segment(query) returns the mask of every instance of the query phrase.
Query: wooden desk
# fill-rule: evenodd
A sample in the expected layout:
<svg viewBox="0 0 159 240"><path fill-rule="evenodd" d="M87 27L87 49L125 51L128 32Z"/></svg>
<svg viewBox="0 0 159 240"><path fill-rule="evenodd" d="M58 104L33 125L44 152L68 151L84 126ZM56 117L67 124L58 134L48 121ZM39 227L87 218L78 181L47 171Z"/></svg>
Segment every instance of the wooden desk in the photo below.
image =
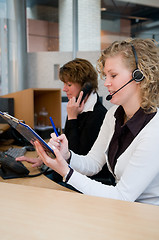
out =
<svg viewBox="0 0 159 240"><path fill-rule="evenodd" d="M0 123L0 134L1 134L10 128L9 124L5 123Z"/></svg>
<svg viewBox="0 0 159 240"><path fill-rule="evenodd" d="M83 239L100 240L159 240L159 207L150 205L120 201L96 197L87 196L79 193L75 194L70 192L59 191L51 189L34 187L15 184L4 183L0 183L0 190L1 194L0 205L0 227L1 239L32 240L66 239L73 240Z"/></svg>

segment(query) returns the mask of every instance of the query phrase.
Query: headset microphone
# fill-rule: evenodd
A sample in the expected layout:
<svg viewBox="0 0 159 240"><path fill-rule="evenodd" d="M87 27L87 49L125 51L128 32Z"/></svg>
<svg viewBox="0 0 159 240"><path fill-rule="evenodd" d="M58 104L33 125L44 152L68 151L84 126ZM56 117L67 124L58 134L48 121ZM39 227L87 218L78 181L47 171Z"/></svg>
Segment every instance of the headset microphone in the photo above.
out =
<svg viewBox="0 0 159 240"><path fill-rule="evenodd" d="M107 101L110 101L112 98L114 94L115 94L127 85L134 80L135 80L135 77L134 77L130 80L120 88L111 95L108 95L106 98Z"/></svg>

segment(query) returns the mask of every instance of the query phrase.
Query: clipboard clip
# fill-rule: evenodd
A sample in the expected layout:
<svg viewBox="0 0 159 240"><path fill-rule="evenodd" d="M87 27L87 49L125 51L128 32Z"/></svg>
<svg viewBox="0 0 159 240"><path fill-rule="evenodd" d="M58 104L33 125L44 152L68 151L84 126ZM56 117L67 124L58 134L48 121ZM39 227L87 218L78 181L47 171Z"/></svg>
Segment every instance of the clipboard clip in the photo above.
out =
<svg viewBox="0 0 159 240"><path fill-rule="evenodd" d="M3 111L3 115L7 118L14 121L14 122L19 123L20 122L25 123L25 121L23 120L19 120L16 118L4 112Z"/></svg>

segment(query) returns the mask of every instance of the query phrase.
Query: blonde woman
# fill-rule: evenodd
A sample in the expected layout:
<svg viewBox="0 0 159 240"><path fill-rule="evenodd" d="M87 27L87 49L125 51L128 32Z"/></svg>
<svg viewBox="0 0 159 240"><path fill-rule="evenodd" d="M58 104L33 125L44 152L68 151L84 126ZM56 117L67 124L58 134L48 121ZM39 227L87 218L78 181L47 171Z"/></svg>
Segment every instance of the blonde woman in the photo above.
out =
<svg viewBox="0 0 159 240"><path fill-rule="evenodd" d="M55 150L56 159L51 159L45 152L39 143L35 143L37 151L44 163L59 173L65 181L77 189L84 194L122 200L159 205L159 112L158 108L159 104L159 50L155 42L149 39L129 39L121 42L116 41L103 51L97 65L100 74L105 77L105 87L107 87L110 97L108 99L115 105L107 113L98 137L90 152L85 156L80 156L69 151L66 137L62 135L57 138L54 133L48 144ZM91 175L98 173L102 167L106 162L110 170L114 174L116 181L116 186L111 186L105 185L85 177Z"/></svg>

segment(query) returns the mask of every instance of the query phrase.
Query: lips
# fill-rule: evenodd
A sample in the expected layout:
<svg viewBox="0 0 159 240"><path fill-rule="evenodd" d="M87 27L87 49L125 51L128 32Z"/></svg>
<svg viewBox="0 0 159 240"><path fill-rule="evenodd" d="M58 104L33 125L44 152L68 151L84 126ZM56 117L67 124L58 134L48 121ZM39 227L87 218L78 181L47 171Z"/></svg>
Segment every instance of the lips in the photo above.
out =
<svg viewBox="0 0 159 240"><path fill-rule="evenodd" d="M111 95L116 91L109 90L109 94Z"/></svg>
<svg viewBox="0 0 159 240"><path fill-rule="evenodd" d="M66 95L68 96L66 97L71 98L71 95L69 94Z"/></svg>

